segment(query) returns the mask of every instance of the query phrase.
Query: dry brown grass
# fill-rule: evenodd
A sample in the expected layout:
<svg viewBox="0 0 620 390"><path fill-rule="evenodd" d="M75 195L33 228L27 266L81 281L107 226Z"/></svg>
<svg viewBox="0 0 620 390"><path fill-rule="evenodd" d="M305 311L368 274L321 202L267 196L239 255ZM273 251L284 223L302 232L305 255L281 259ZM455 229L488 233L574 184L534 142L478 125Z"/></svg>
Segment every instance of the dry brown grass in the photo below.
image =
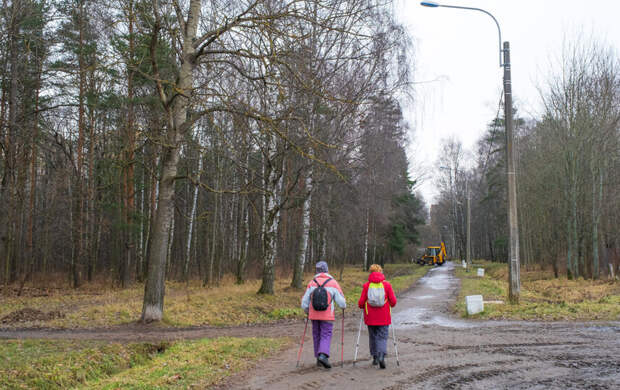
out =
<svg viewBox="0 0 620 390"><path fill-rule="evenodd" d="M502 304L504 305L493 304L485 305L485 311L476 317L482 318L503 319L558 320L620 320L620 285L619 281L599 280L586 280L582 279L570 280L563 278L554 278L550 271L529 271L521 270L521 292L519 305ZM465 295L482 294L485 300L507 300L508 282L508 270L506 264L486 262L481 262L485 270L485 277L479 279L474 272L467 273L461 269L456 272L462 281L462 287L456 308L460 314L465 315L466 311L464 300Z"/></svg>
<svg viewBox="0 0 620 390"><path fill-rule="evenodd" d="M164 326L182 327L208 325L218 326L273 322L286 319L303 317L303 313L299 306L303 291L290 288L290 278L280 278L275 282L275 295L257 295L256 291L260 288L260 280L250 280L241 285L235 284L232 277L225 277L218 287L203 288L200 281L192 281L188 284L175 282L167 282L165 303ZM39 310L44 313L57 312L63 314L47 321L36 320L21 322L0 323L0 327L31 327L86 328L104 327L134 322L138 320L142 309L143 285L137 285L123 290L95 283L75 289L51 289L43 294L30 292L21 297L13 296L5 297L0 303L0 319L12 313L27 308ZM367 273L356 267L346 267L340 282L350 306L355 306L361 290L361 286L367 279ZM415 265L386 265L386 276L401 275L391 279L397 291L406 288L422 275L425 269ZM339 272L332 269L332 275L338 277ZM307 274L305 278L306 283L313 275Z"/></svg>

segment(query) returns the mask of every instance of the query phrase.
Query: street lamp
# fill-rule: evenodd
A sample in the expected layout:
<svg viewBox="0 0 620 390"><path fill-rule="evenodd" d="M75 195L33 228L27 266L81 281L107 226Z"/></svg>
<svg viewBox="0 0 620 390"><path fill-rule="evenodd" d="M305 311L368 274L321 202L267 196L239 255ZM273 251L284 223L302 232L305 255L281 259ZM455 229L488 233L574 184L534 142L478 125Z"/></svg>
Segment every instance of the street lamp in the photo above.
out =
<svg viewBox="0 0 620 390"><path fill-rule="evenodd" d="M510 53L509 42L503 42L503 49L502 47L501 30L499 24L496 19L491 13L479 8L445 5L429 1L419 3L423 6L433 8L442 7L477 11L482 12L490 16L497 26L499 35L499 61L500 65L504 70L503 82L504 86L504 100L505 122L508 196L508 213L509 235L510 246L509 253L510 262L509 271L509 301L515 304L519 304L520 285L519 244L519 238L517 214L516 183L516 179L513 146L513 123L510 58Z"/></svg>

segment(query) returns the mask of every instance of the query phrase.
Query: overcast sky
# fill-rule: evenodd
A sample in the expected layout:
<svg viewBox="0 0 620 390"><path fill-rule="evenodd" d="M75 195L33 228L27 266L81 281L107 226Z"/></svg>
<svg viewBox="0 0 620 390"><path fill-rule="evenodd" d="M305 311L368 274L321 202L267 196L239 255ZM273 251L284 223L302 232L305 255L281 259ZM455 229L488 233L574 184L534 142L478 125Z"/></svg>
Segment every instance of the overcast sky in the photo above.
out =
<svg viewBox="0 0 620 390"><path fill-rule="evenodd" d="M412 142L408 152L413 176L424 173L433 176L441 139L454 136L461 140L466 149L473 151L487 124L496 116L502 88L502 70L499 66L499 43L496 25L489 16L477 11L422 7L419 0L396 0L397 13L413 38L415 58L414 79L419 82L438 80L430 83L417 84L415 89L416 101L404 107L405 116L412 128ZM446 0L438 3L481 8L493 14L500 24L503 41L510 41L514 101L522 117L536 117L541 110L538 88L549 73L553 60L559 56L564 41L578 37L594 37L615 48L617 54L620 49L620 0ZM428 180L419 187L429 204L437 194Z"/></svg>

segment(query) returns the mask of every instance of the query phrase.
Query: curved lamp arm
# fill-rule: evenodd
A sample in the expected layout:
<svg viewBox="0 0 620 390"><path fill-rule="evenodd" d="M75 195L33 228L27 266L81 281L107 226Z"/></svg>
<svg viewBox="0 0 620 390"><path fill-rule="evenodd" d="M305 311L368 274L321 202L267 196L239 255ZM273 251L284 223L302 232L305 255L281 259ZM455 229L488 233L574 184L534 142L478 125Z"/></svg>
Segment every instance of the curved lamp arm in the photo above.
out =
<svg viewBox="0 0 620 390"><path fill-rule="evenodd" d="M505 65L502 62L502 55L503 51L502 47L501 32L500 26L496 18L492 14L485 10L478 8L458 6L449 5L445 5L434 2L425 1L420 3L423 6L433 8L441 7L450 8L460 9L471 10L482 12L486 14L492 18L496 25L498 30L499 38L499 62L501 68Z"/></svg>

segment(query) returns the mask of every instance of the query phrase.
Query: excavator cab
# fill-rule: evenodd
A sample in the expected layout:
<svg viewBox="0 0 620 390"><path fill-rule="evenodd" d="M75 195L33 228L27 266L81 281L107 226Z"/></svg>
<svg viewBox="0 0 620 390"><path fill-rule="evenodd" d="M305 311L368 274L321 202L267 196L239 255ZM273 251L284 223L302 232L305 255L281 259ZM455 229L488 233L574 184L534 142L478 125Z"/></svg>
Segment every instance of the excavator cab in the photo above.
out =
<svg viewBox="0 0 620 390"><path fill-rule="evenodd" d="M435 265L442 266L447 259L447 255L445 245L442 241L439 246L430 246L426 248L423 255L418 259L417 263L421 265Z"/></svg>

